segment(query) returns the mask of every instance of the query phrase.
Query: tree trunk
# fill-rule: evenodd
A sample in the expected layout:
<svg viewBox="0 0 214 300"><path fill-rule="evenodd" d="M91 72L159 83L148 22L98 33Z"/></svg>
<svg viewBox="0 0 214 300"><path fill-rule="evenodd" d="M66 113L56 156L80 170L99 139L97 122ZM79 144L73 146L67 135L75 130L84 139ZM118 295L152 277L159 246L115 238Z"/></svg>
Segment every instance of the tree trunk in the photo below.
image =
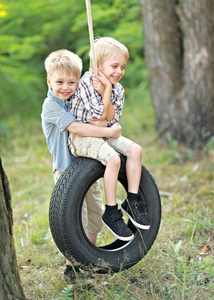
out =
<svg viewBox="0 0 214 300"><path fill-rule="evenodd" d="M156 126L159 131L164 132L171 126L179 105L179 95L182 85L182 67L183 63L182 59L181 34L179 27L179 19L175 12L175 7L177 3L177 0L167 0L163 1L157 0L141 0L143 9L144 35L146 61L149 77L149 81L156 119Z"/></svg>
<svg viewBox="0 0 214 300"><path fill-rule="evenodd" d="M8 180L3 168L1 158L0 159L0 174L1 178L0 183L0 299L4 300L8 300L21 299L21 300L26 299L24 295L18 271L13 235L12 224L12 216L11 199Z"/></svg>
<svg viewBox="0 0 214 300"><path fill-rule="evenodd" d="M145 38L145 50L150 86L156 118L156 127L163 133L169 132L173 138L188 146L195 148L201 148L206 141L214 134L214 90L211 85L214 81L214 38L212 34L214 26L214 2L211 0L185 0L182 6L178 4L179 0L141 0L143 11L144 32ZM182 35L180 29L180 23L182 23ZM184 44L184 52L182 49Z"/></svg>
<svg viewBox="0 0 214 300"><path fill-rule="evenodd" d="M182 115L181 113L182 119L179 139L183 141L186 145L197 148L201 148L206 141L214 134L214 91L213 87L214 79L214 38L213 34L214 26L214 0L186 0L183 5L183 9L179 14L181 18L184 34L184 91L181 101Z"/></svg>

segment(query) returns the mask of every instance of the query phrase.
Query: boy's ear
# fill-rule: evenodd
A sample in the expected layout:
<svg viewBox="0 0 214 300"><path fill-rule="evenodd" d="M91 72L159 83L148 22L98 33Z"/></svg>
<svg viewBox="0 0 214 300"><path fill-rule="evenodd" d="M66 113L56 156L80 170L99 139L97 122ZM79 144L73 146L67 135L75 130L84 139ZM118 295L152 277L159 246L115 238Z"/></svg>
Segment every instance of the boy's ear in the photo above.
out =
<svg viewBox="0 0 214 300"><path fill-rule="evenodd" d="M50 78L47 77L47 84L50 88L51 87L50 84Z"/></svg>

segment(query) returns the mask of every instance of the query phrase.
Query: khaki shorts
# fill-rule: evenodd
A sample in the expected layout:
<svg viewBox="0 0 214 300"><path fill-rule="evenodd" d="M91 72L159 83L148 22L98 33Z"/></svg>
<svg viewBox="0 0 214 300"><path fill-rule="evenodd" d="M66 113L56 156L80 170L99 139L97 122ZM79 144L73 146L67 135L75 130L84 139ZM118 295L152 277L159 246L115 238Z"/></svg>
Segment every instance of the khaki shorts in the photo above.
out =
<svg viewBox="0 0 214 300"><path fill-rule="evenodd" d="M86 234L89 233L93 234L97 234L101 229L103 224L102 223L101 218L103 214L104 210L102 199L102 195L100 189L100 185L99 181L96 181L89 190L84 200L82 210L82 223ZM57 182L62 173L61 171L57 170L54 173L54 179L55 183Z"/></svg>
<svg viewBox="0 0 214 300"><path fill-rule="evenodd" d="M120 153L126 155L128 149L134 142L122 136L118 138L105 138L107 139L92 137L83 137L70 133L69 132L68 145L71 152L74 156L80 156L87 157L95 159L99 161L104 165L108 164L107 163L113 155L117 155Z"/></svg>

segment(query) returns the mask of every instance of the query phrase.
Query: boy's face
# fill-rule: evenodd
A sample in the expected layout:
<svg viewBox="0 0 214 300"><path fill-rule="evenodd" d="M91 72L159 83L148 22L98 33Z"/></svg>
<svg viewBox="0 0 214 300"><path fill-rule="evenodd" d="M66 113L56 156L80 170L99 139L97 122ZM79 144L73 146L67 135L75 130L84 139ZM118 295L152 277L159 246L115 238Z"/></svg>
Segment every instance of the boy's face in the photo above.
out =
<svg viewBox="0 0 214 300"><path fill-rule="evenodd" d="M105 62L100 65L98 65L98 70L100 70L107 78L112 84L113 85L114 85L119 82L119 81L124 75L127 62L123 55L119 54L115 55L117 56L112 56L106 59Z"/></svg>
<svg viewBox="0 0 214 300"><path fill-rule="evenodd" d="M49 77L47 78L47 82L49 87L52 88L53 91L56 96L63 100L67 100L70 96L74 94L76 90L77 84L79 80L79 78L75 73L71 72L69 73L63 70L57 70L53 72L53 74Z"/></svg>

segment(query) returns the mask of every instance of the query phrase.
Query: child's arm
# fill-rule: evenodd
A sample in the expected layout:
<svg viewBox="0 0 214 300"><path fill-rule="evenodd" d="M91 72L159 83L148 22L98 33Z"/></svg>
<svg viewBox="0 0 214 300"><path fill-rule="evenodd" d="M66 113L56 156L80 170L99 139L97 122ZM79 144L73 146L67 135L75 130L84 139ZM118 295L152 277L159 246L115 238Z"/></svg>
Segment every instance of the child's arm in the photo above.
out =
<svg viewBox="0 0 214 300"><path fill-rule="evenodd" d="M67 111L66 106L63 106L57 102L47 98L43 104L42 111L42 122L45 128L42 130L45 130L45 135L48 135L52 129L52 126L57 126L62 133L66 129L73 133L81 136L104 137L119 137L121 133L121 128L119 124L113 128L107 127L107 121L102 121L98 120L98 123L94 122L94 125L87 123L79 123L71 113Z"/></svg>
<svg viewBox="0 0 214 300"><path fill-rule="evenodd" d="M95 118L93 118L89 123L93 125L99 126L102 127L108 127L108 123L107 120L102 120Z"/></svg>
<svg viewBox="0 0 214 300"><path fill-rule="evenodd" d="M124 89L120 83L118 83L112 91L112 103L114 107L115 111L115 114L113 120L107 122L109 127L116 123L117 123L120 118L122 114L124 102L125 97L125 93Z"/></svg>
<svg viewBox="0 0 214 300"><path fill-rule="evenodd" d="M115 110L113 106L111 101L112 85L110 82L100 70L99 73L100 74L94 76L92 79L93 81L93 86L98 93L102 96L102 101L104 105L104 109L101 117L100 120L105 120L112 121L115 115Z"/></svg>
<svg viewBox="0 0 214 300"><path fill-rule="evenodd" d="M66 129L74 134L81 136L100 137L111 137L116 138L120 136L121 134L121 126L117 123L110 127L103 127L95 126L91 124L85 123L73 122L69 124Z"/></svg>

